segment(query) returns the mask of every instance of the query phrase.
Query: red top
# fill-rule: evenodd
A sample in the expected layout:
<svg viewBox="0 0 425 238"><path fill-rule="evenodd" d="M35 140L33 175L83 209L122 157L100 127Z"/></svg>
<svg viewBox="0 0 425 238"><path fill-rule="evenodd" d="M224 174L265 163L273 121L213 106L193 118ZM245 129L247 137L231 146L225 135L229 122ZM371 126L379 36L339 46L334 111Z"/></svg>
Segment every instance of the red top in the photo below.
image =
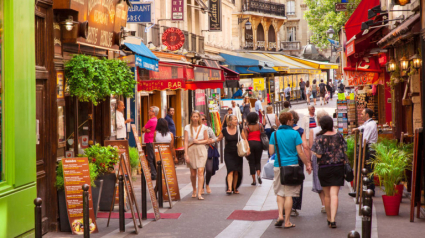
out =
<svg viewBox="0 0 425 238"><path fill-rule="evenodd" d="M261 141L260 134L261 136L261 132L260 130L251 132L247 126L248 136L248 141Z"/></svg>

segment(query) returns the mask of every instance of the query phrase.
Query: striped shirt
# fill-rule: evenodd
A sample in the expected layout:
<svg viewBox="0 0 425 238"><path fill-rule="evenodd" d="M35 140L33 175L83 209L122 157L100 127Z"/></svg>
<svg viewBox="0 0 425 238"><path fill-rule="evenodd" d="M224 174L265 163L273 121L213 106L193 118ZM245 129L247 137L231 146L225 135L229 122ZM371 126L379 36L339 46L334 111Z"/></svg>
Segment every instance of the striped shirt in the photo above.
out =
<svg viewBox="0 0 425 238"><path fill-rule="evenodd" d="M316 120L315 122L315 117L313 116L312 118L310 115L309 120L309 127L310 129L313 128L317 127Z"/></svg>

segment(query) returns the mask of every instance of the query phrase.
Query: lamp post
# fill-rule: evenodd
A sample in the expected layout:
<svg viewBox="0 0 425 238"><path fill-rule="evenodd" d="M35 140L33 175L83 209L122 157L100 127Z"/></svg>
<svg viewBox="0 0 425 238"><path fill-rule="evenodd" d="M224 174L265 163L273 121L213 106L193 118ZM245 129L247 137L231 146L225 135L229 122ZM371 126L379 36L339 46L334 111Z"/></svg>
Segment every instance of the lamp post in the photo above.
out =
<svg viewBox="0 0 425 238"><path fill-rule="evenodd" d="M326 32L327 36L329 37L328 40L331 44L331 59L333 55L333 52L336 52L336 45L334 44L332 39L335 33L335 30L334 30L332 25L330 25L328 30Z"/></svg>

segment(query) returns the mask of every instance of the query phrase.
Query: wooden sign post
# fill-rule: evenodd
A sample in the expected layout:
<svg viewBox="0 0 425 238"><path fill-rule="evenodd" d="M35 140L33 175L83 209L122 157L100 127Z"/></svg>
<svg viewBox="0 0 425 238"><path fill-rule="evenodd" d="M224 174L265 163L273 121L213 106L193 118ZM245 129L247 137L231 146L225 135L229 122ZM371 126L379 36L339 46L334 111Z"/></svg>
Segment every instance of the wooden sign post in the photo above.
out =
<svg viewBox="0 0 425 238"><path fill-rule="evenodd" d="M139 158L145 178L146 182L149 192L154 213L155 220L159 220L160 218L159 206L153 186L151 176L151 171L150 173L148 162L143 151L138 135L138 133L135 125L133 124L131 125L133 133L139 153Z"/></svg>
<svg viewBox="0 0 425 238"><path fill-rule="evenodd" d="M156 161L162 160L163 172L163 197L165 201L169 200L171 208L171 202L172 201L180 201L180 196L178 182L173 157L171 151L171 147L169 143L154 143Z"/></svg>
<svg viewBox="0 0 425 238"><path fill-rule="evenodd" d="M70 223L71 229L73 234L79 235L84 233L83 210L83 206L82 185L91 183L88 159L87 157L80 157L76 158L63 158L62 161L64 182L65 194L67 208L68 218ZM89 225L90 233L97 233L98 231L94 212L93 207L91 186L89 189Z"/></svg>

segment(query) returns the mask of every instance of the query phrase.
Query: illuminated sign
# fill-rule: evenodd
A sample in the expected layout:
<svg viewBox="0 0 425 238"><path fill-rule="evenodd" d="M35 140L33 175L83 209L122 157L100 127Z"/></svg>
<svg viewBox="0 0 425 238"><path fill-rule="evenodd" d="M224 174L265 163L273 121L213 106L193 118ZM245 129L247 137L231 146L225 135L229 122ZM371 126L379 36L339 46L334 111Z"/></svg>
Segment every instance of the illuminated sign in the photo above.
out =
<svg viewBox="0 0 425 238"><path fill-rule="evenodd" d="M165 46L167 46L168 50L173 51L180 49L184 44L185 40L184 34L183 33L180 29L176 28L169 28L163 32L162 41Z"/></svg>

